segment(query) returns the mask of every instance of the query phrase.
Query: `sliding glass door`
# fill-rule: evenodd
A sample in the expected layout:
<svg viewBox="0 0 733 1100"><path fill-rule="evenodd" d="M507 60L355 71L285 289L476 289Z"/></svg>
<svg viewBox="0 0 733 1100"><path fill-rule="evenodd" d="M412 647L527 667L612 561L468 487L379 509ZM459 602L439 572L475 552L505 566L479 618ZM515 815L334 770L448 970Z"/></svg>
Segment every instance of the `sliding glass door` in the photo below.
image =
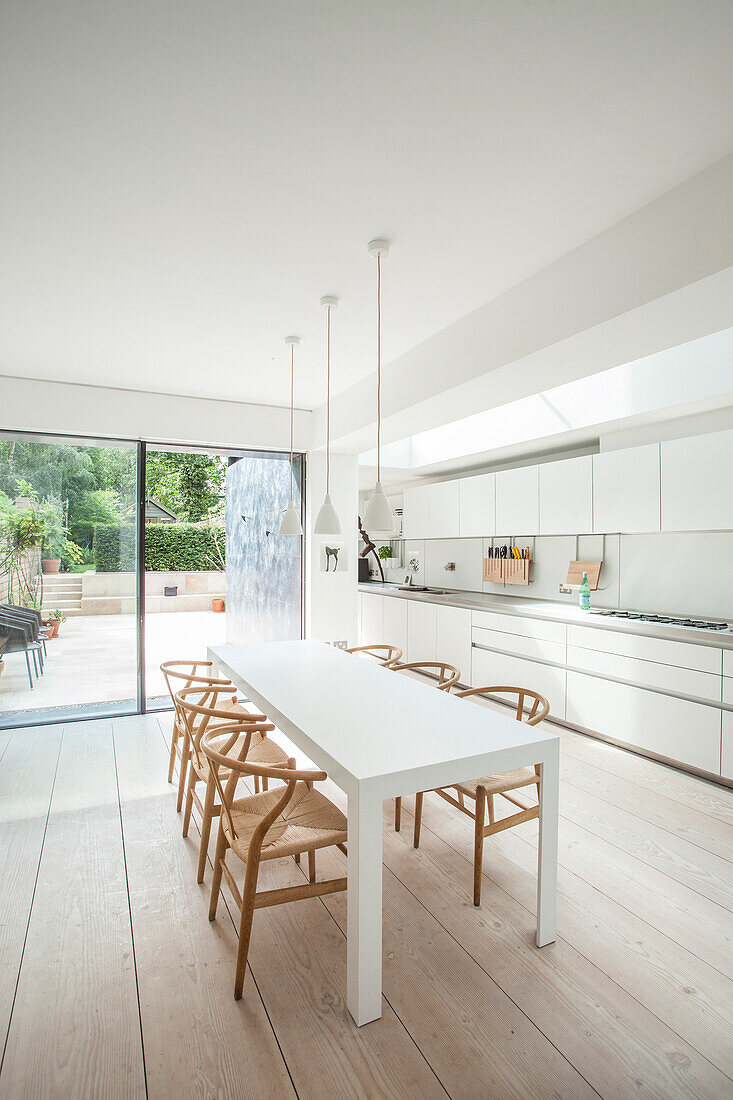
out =
<svg viewBox="0 0 733 1100"><path fill-rule="evenodd" d="M138 707L137 580L136 565L139 444L91 441L71 438L35 437L5 433L0 442L0 724L9 725L99 714L128 713Z"/></svg>
<svg viewBox="0 0 733 1100"><path fill-rule="evenodd" d="M0 727L132 713L171 705L159 667L163 661L205 659L207 646L228 641L264 641L302 637L303 607L302 538L278 535L291 490L289 455L272 452L167 446L151 443L0 433ZM304 457L294 456L293 501L304 512Z"/></svg>

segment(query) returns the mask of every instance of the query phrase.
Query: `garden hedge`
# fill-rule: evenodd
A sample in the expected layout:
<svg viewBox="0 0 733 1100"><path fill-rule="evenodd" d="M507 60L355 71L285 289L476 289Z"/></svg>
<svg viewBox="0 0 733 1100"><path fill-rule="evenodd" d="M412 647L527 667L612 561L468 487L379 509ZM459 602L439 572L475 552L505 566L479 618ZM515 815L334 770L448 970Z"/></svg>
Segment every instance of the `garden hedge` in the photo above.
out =
<svg viewBox="0 0 733 1100"><path fill-rule="evenodd" d="M145 524L145 568L150 571L196 571L221 569L214 532L217 536L223 557L225 542L225 528L220 525L214 528L185 524ZM107 525L99 524L95 526L93 546L94 561L97 572L135 571L135 529L133 525Z"/></svg>

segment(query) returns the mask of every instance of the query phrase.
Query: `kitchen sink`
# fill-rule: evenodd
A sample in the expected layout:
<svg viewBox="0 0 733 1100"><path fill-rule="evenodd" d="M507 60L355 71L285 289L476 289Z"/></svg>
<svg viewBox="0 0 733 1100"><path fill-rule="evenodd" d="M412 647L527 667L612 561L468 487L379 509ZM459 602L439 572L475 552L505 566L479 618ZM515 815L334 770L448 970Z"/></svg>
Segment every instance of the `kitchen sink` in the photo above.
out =
<svg viewBox="0 0 733 1100"><path fill-rule="evenodd" d="M425 586L409 585L399 586L399 590L403 591L419 593L424 593L442 595L447 594L447 590L442 590Z"/></svg>

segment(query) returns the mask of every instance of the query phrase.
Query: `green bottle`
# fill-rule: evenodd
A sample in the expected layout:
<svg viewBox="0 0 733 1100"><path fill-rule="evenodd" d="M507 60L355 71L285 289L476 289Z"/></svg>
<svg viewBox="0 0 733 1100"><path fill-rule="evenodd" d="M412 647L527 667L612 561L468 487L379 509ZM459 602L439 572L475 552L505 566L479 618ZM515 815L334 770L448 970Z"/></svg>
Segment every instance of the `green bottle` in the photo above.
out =
<svg viewBox="0 0 733 1100"><path fill-rule="evenodd" d="M587 572L584 571L581 585L579 591L579 605L582 610L590 610L590 588L588 580Z"/></svg>

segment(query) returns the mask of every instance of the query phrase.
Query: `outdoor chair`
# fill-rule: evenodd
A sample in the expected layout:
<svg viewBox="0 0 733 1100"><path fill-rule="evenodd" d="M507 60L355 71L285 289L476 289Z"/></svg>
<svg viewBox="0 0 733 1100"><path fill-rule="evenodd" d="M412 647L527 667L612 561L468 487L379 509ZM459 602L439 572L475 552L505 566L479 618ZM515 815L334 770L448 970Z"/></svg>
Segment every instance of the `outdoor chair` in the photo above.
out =
<svg viewBox="0 0 733 1100"><path fill-rule="evenodd" d="M40 676L38 654L42 662L42 653L41 642L34 639L31 625L5 613L0 611L0 633L7 638L3 648L3 657L15 652L21 652L25 654L27 668L30 687L34 687L30 658L32 654L36 676Z"/></svg>
<svg viewBox="0 0 733 1100"><path fill-rule="evenodd" d="M0 605L0 613L5 612L31 624L34 630L34 640L41 642L44 657L46 654L46 641L49 636L43 627L43 622L41 612L37 610L12 604L4 603Z"/></svg>

